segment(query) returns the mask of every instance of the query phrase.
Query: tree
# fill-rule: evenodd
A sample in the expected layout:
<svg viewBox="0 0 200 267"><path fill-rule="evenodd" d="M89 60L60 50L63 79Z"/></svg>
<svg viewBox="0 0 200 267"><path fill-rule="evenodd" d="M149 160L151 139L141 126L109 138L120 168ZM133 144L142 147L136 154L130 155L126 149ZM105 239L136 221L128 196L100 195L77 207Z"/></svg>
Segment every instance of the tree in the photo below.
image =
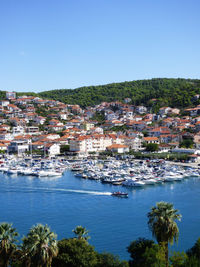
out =
<svg viewBox="0 0 200 267"><path fill-rule="evenodd" d="M200 267L200 263L198 259L194 256L190 257L188 257L185 262L181 267Z"/></svg>
<svg viewBox="0 0 200 267"><path fill-rule="evenodd" d="M24 255L25 260L30 260L31 264L31 266L42 267L50 267L53 257L57 256L58 252L58 250L56 238L57 237L55 233L51 232L49 227L47 225L37 224L39 225L33 226L30 230L30 231L27 236L23 238L22 250Z"/></svg>
<svg viewBox="0 0 200 267"><path fill-rule="evenodd" d="M181 220L181 215L179 214L177 209L174 209L173 204L165 202L158 202L155 207L152 207L151 210L148 214L148 225L150 229L152 232L152 234L156 239L159 244L164 244L165 250L166 267L167 265L168 267L168 243L173 244L174 240L176 241L178 240L179 230L177 225L175 221L177 220Z"/></svg>
<svg viewBox="0 0 200 267"><path fill-rule="evenodd" d="M142 132L145 138L146 136L147 138L148 134L147 130L143 130Z"/></svg>
<svg viewBox="0 0 200 267"><path fill-rule="evenodd" d="M143 257L145 260L145 265L142 266L147 267L164 267L165 265L165 253L163 245L153 244L153 246L149 248L150 247L147 247L144 254L143 253Z"/></svg>
<svg viewBox="0 0 200 267"><path fill-rule="evenodd" d="M71 238L69 239L64 239L60 241L58 241L58 244L59 252L56 258L54 258L52 263L52 267L75 267L79 266L84 267L93 267L97 265L98 259L97 254L94 249L93 246L90 245L82 239Z"/></svg>
<svg viewBox="0 0 200 267"><path fill-rule="evenodd" d="M18 236L18 233L15 231L16 229L12 227L12 224L6 223L2 223L0 226L0 266L5 267L9 266L9 262L12 256L16 249L16 244L15 244L17 241L16 237Z"/></svg>
<svg viewBox="0 0 200 267"><path fill-rule="evenodd" d="M129 266L128 262L123 260L123 261L120 260L118 256L115 256L109 253L102 253L100 254L99 252L98 257L98 262L96 266L94 267L106 267L104 266L109 267L127 267Z"/></svg>
<svg viewBox="0 0 200 267"><path fill-rule="evenodd" d="M198 239L195 243L193 247L188 250L187 250L186 254L188 255L189 259L194 258L196 258L198 261L200 265L200 238L198 238Z"/></svg>
<svg viewBox="0 0 200 267"><path fill-rule="evenodd" d="M194 144L193 140L189 138L190 139L185 139L180 143L180 147L187 148L192 148Z"/></svg>
<svg viewBox="0 0 200 267"><path fill-rule="evenodd" d="M158 151L159 146L157 145L159 144L150 143L146 145L146 150L152 152Z"/></svg>
<svg viewBox="0 0 200 267"><path fill-rule="evenodd" d="M186 254L183 252L174 252L172 256L170 258L170 262L173 267L182 267L187 265L185 265L187 261L187 258L188 260L187 254Z"/></svg>
<svg viewBox="0 0 200 267"><path fill-rule="evenodd" d="M159 266L159 267L163 266L163 262L164 256L163 257L162 247L160 247L152 240L147 239L143 238L138 238L138 239L132 242L131 243L127 249L128 249L128 251L131 255L132 260L129 261L129 266L132 267L138 267L142 266L144 267L155 266Z"/></svg>
<svg viewBox="0 0 200 267"><path fill-rule="evenodd" d="M61 155L62 154L66 152L69 152L70 148L69 150L70 146L68 145L61 145L60 150Z"/></svg>
<svg viewBox="0 0 200 267"><path fill-rule="evenodd" d="M117 83L110 84L97 86L91 86L74 89L73 90L67 89L55 90L42 92L38 94L41 97L57 100L61 101L68 104L78 104L83 107L96 105L102 102L122 101L126 98L131 98L134 105L141 105L142 103L146 106L152 107L152 112L157 113L160 107L165 106L178 107L185 108L192 105L191 99L196 95L194 94L199 94L200 84L200 80L182 79L175 79L157 78L159 79L143 80L133 81L129 82Z"/></svg>
<svg viewBox="0 0 200 267"><path fill-rule="evenodd" d="M99 124L103 124L105 121L105 116L103 111L101 112L96 112L91 119L92 120L98 121Z"/></svg>
<svg viewBox="0 0 200 267"><path fill-rule="evenodd" d="M153 240L149 240L144 238L138 238L138 239L132 242L131 243L128 247L127 249L130 254L130 255L132 259L133 260L129 261L130 266L140 266L144 264L143 254L144 254L147 247L149 248L153 246L153 244L155 244Z"/></svg>
<svg viewBox="0 0 200 267"><path fill-rule="evenodd" d="M86 229L86 228L81 226L77 226L74 230L72 230L79 240L83 240L87 241L90 237L88 235L89 231L87 230Z"/></svg>

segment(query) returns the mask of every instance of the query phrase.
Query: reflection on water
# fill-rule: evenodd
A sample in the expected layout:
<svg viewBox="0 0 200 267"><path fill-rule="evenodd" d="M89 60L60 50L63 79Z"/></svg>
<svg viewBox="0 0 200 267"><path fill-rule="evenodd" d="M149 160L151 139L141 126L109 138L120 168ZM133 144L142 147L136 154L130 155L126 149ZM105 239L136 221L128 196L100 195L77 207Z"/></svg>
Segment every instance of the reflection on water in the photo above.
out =
<svg viewBox="0 0 200 267"><path fill-rule="evenodd" d="M174 188L174 184L170 184L170 189L173 190Z"/></svg>

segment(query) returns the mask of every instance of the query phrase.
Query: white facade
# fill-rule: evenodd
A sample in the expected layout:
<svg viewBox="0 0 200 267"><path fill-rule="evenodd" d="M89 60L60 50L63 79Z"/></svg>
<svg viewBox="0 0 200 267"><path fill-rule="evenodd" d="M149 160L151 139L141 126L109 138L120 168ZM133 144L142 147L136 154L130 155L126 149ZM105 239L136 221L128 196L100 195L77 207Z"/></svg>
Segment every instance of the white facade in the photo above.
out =
<svg viewBox="0 0 200 267"><path fill-rule="evenodd" d="M51 140L54 140L60 138L60 135L56 134L49 134L45 137Z"/></svg>
<svg viewBox="0 0 200 267"><path fill-rule="evenodd" d="M99 127L96 127L94 130L95 133L99 134L103 134L104 133L103 128Z"/></svg>
<svg viewBox="0 0 200 267"><path fill-rule="evenodd" d="M29 146L27 142L28 141L12 141L8 147L8 152L11 153L15 153L19 154L23 153L27 151L29 151Z"/></svg>
<svg viewBox="0 0 200 267"><path fill-rule="evenodd" d="M144 106L137 106L136 108L136 112L140 114L143 114L147 112L147 108Z"/></svg>
<svg viewBox="0 0 200 267"><path fill-rule="evenodd" d="M142 146L142 139L137 137L133 138L127 138L124 140L124 144L126 145L131 149L135 151L141 150Z"/></svg>
<svg viewBox="0 0 200 267"><path fill-rule="evenodd" d="M16 126L18 127L13 127L12 132L13 130L13 135L20 135L24 133L25 132L24 127L20 126Z"/></svg>
<svg viewBox="0 0 200 267"><path fill-rule="evenodd" d="M10 104L11 103L7 100L2 100L0 103L2 107L4 107Z"/></svg>
<svg viewBox="0 0 200 267"><path fill-rule="evenodd" d="M88 131L93 128L94 128L94 123L86 123L85 126L85 130Z"/></svg>
<svg viewBox="0 0 200 267"><path fill-rule="evenodd" d="M56 155L60 154L60 145L58 144L52 144L51 146L45 147L45 149L48 153L50 156Z"/></svg>
<svg viewBox="0 0 200 267"><path fill-rule="evenodd" d="M81 137L76 139L70 140L70 151L75 152L86 152L84 153L91 152L96 152L105 151L107 147L111 145L112 143L112 139L108 137L102 136L100 137Z"/></svg>
<svg viewBox="0 0 200 267"><path fill-rule="evenodd" d="M7 133L3 134L0 134L0 140L4 140L9 141L13 140L14 138L13 134Z"/></svg>
<svg viewBox="0 0 200 267"><path fill-rule="evenodd" d="M39 127L35 126L28 126L30 127L26 127L28 128L26 129L28 133L32 134L33 133L38 133L39 131Z"/></svg>
<svg viewBox="0 0 200 267"><path fill-rule="evenodd" d="M14 92L6 92L6 98L8 99L12 98L16 98L16 93Z"/></svg>
<svg viewBox="0 0 200 267"><path fill-rule="evenodd" d="M163 107L159 109L159 113L162 117L163 116L167 114L171 111L171 108L169 107Z"/></svg>
<svg viewBox="0 0 200 267"><path fill-rule="evenodd" d="M60 114L60 119L65 120L67 120L68 115L66 114L68 113L60 113L59 116Z"/></svg>
<svg viewBox="0 0 200 267"><path fill-rule="evenodd" d="M40 116L35 118L35 122L38 124L43 125L46 120L46 118Z"/></svg>

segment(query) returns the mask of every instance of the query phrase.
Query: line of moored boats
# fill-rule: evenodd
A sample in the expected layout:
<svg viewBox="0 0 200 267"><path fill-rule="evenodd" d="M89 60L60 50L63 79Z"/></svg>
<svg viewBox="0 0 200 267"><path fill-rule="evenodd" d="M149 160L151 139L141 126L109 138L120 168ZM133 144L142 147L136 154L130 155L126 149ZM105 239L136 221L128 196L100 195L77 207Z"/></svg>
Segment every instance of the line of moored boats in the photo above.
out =
<svg viewBox="0 0 200 267"><path fill-rule="evenodd" d="M32 160L25 162L24 160L20 161L17 161L16 158L11 159L8 159L1 163L0 167L0 171L9 175L24 175L28 176L47 177L62 177L63 174L66 169L68 169L69 165L67 162L63 162L59 160L54 161L52 160L44 160L40 161L36 160Z"/></svg>
<svg viewBox="0 0 200 267"><path fill-rule="evenodd" d="M169 165L167 162L161 161L152 161L148 162L144 161L124 161L112 159L107 161L97 160L85 160L73 163L63 159L51 160L44 159L42 160L35 160L31 159L27 160L19 160L16 158L7 158L0 163L0 171L12 175L22 175L42 177L61 177L65 171L69 169L74 172L74 175L81 178L102 181L100 182L115 185L121 185L131 187L141 187L147 185L153 185L168 182L181 181L186 178L191 177L200 177L200 170L192 168L185 168L178 166Z"/></svg>
<svg viewBox="0 0 200 267"><path fill-rule="evenodd" d="M71 170L75 172L75 176L86 179L98 180L104 183L115 185L120 185L132 187L141 187L147 185L152 185L159 184L164 182L168 182L181 181L186 178L191 177L200 177L200 170L191 168L186 169L182 167L178 166L174 166L170 165L165 162L155 161L157 162L148 162L142 161L137 163L132 161L128 162L120 161L115 161L107 162L103 164L98 164L100 163L93 161L83 163L79 164L76 164L72 166Z"/></svg>

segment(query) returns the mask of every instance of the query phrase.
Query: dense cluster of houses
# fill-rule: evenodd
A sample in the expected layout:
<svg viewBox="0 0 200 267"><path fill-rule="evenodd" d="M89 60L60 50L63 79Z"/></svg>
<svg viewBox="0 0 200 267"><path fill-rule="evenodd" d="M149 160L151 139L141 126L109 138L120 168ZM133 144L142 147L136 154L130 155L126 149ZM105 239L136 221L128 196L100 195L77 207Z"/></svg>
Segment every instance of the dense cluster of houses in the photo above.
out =
<svg viewBox="0 0 200 267"><path fill-rule="evenodd" d="M109 103L105 102L93 107L82 108L78 105L70 105L54 100L43 99L33 96L18 96L13 92L7 92L6 99L0 101L0 152L23 154L27 152L41 151L44 155L56 155L60 154L60 149L67 145L69 149L69 153L84 154L108 151L123 153L130 151L130 150L137 151L144 149L144 144L152 143L157 144L160 152L178 148L183 139L191 138L194 142L194 149L200 149L200 106L184 110L183 116L178 108L164 107L160 108L157 114L152 113L151 110L144 106L135 106L130 104L130 99L126 99L122 102L117 101ZM105 118L101 122L94 119L99 113Z"/></svg>

